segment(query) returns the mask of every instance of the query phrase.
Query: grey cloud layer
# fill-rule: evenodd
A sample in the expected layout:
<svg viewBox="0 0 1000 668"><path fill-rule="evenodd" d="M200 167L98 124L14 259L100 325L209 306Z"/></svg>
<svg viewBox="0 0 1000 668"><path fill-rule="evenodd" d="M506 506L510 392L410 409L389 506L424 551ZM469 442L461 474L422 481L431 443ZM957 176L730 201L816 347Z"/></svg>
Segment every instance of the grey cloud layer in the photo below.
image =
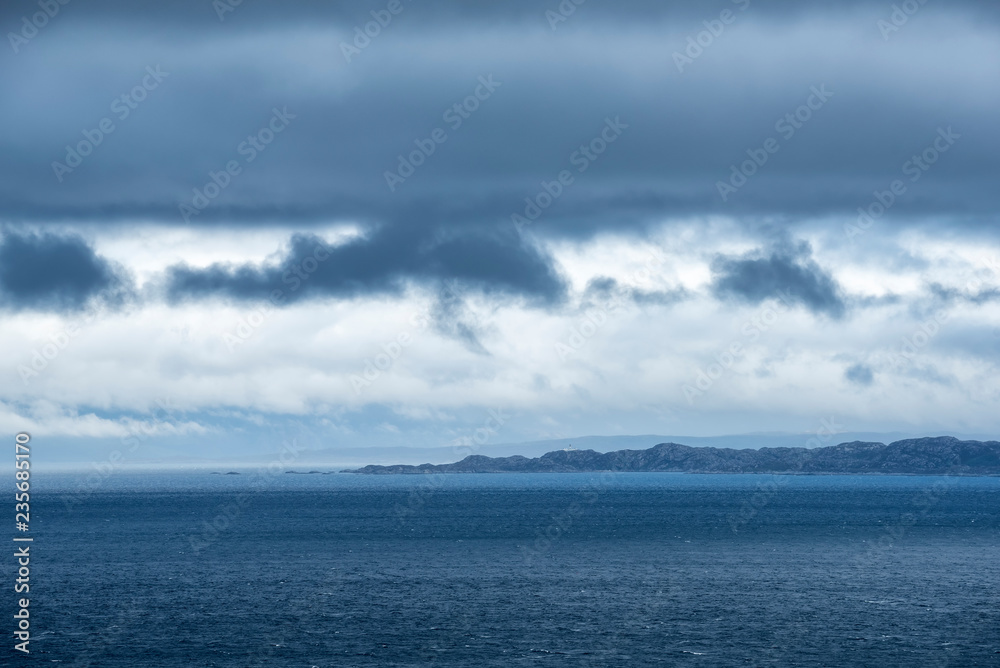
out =
<svg viewBox="0 0 1000 668"><path fill-rule="evenodd" d="M351 424L349 402L365 402L357 415L369 444L397 420L388 406L404 392L414 405L469 407L462 420L504 396L542 428L607 432L662 429L662 417L701 430L760 428L811 428L814 412L835 410L852 419L906 422L916 415L945 424L995 424L996 276L966 283L975 253L998 249L1000 154L1000 2L931 0L885 39L878 26L903 0L586 1L552 30L546 11L558 11L562 0L492 2L402 0L403 11L347 61L341 46L390 2L240 2L220 20L212 0L72 0L14 52L9 39L38 8L36 0L0 4L0 316L14 356L31 361L48 317L14 311L68 312L131 295L131 282L112 257L142 276L146 314L100 322L25 389L25 397L61 403L73 415L97 401L104 416L169 387L203 417L223 406L258 414L332 406L333 420ZM437 333L462 346L417 345L388 380L360 398L338 394L387 337L375 297L417 297L415 286ZM714 387L702 411L670 403L689 366L709 363L738 340L729 321L781 298L807 317L782 318ZM212 359L228 310L211 301L260 302L280 289L283 304L312 304L259 330L247 354ZM620 310L566 363L550 346L589 310L624 300L639 306ZM955 312L935 339L898 370L885 359L938 311ZM629 268L640 244L661 243L672 259L646 281ZM332 356L307 343L335 317L349 323ZM887 201L897 180L906 190L849 239L842 225ZM542 193L553 201L519 234L510 218ZM224 232L237 238L236 248L200 248L189 264L162 264L196 245L220 243ZM332 229L361 229L362 235L330 248L318 235ZM629 126L612 144L595 143L610 116ZM913 392L911 380L966 388L957 395ZM400 159L421 163L391 190L384 174L399 167ZM959 136L932 163L922 155L943 133ZM717 184L732 180L734 167L750 177L724 200ZM737 17L716 36L704 31L727 8ZM490 75L501 84L486 98L469 98ZM546 309L525 315L493 308L507 302ZM814 86L834 93L820 106L807 107ZM362 309L333 307L326 300L369 300ZM271 124L276 108L290 117L279 133ZM278 228L285 245L260 246ZM299 368L314 368L316 381L303 382ZM554 196L562 171L574 180ZM178 233L172 226L221 229ZM25 376L5 386L15 397ZM632 420L649 405L657 416ZM675 53L692 59L679 72ZM224 256L231 264L197 265Z"/></svg>
<svg viewBox="0 0 1000 668"><path fill-rule="evenodd" d="M329 296L347 298L377 294L398 294L411 282L440 284L451 279L487 293L517 295L542 303L556 303L564 297L565 285L549 258L509 230L492 234L468 233L452 235L440 230L401 226L376 229L367 236L333 247L313 235L295 235L288 251L278 266L265 267L216 265L205 269L175 267L169 273L167 289L170 297L176 299L221 296L237 299L267 300L275 289L282 292L281 300L291 302L306 298Z"/></svg>
<svg viewBox="0 0 1000 668"><path fill-rule="evenodd" d="M433 288L440 293L433 313L440 332L466 342L471 348L484 353L472 325L465 321L465 290L498 298L519 297L536 306L555 307L565 302L569 288L552 257L509 229L493 233L470 232L450 233L441 227L382 227L334 247L313 234L294 234L277 264L216 264L201 269L180 264L169 269L159 282L171 302L220 298L238 301L271 301L280 306L320 298L348 299L382 295L399 295L412 284ZM7 232L0 241L0 305L15 309L73 311L95 298L116 304L132 292L127 274L100 256L77 235ZM721 299L733 298L754 304L776 297L802 305L814 312L840 318L847 308L835 281L811 259L809 245L786 240L740 257L717 256L712 264L712 292ZM623 286L613 277L592 278L583 295L584 301L626 298L640 305L669 305L692 296L684 289L652 291ZM933 294L944 297L943 287L934 285Z"/></svg>
<svg viewBox="0 0 1000 668"><path fill-rule="evenodd" d="M83 11L64 13L62 20L74 21L91 20L120 22L124 24L162 26L181 22L188 31L211 31L218 28L218 12L213 3L200 0L176 0L167 4L156 0L91 0ZM384 9L389 0L375 0L363 3L333 3L322 0L306 0L287 4L222 1L236 10L222 14L234 29L252 29L265 25L321 22L350 25L369 19L368 11ZM422 0L417 4L407 0L400 0L402 4L420 7L409 20L436 25L449 25L480 21L497 22L538 22L548 28L544 15L547 10L558 10L561 0L510 0L500 3L468 3L451 0ZM698 18L726 7L726 3L708 7L702 0L677 0L667 3L656 0L620 0L614 3L587 2L573 19L588 20L588 16L625 24L665 18ZM823 0L752 0L753 11L783 19L794 19L804 14L868 11L880 15L888 14L892 3L887 4L882 0L843 0L830 12L830 3ZM953 0L948 6L985 20L998 18L1000 8L992 4L971 0ZM0 11L0 19L16 22L21 16L38 10L34 2L18 4L5 3Z"/></svg>
<svg viewBox="0 0 1000 668"><path fill-rule="evenodd" d="M832 9L820 2L725 3L586 2L553 31L543 15L559 3L411 3L348 64L339 47L381 2L362 6L308 2L287 6L242 3L220 23L208 2L69 4L0 68L0 118L19 130L0 138L0 222L148 222L194 226L276 224L300 229L336 221L359 222L369 235L338 248L289 299L397 292L410 281L439 284L447 280L547 303L559 302L566 287L550 258L516 236L511 218L567 169L575 179L530 226L529 235L586 237L608 231L637 234L665 220L692 215L728 214L747 225L774 219L790 227L831 214L851 215L908 173L904 166L949 127L961 137L900 196L860 243L875 238L880 230L948 219L953 229L996 235L1000 141L994 125L1000 106L997 8L971 2L929 3L886 41L875 24L892 10L882 2L857 0ZM755 303L784 288L812 311L839 318L847 308L830 275L800 252L769 249L751 257L716 259L716 295ZM310 235L300 235L278 266L174 267L166 283L174 300L216 295L239 299L263 297L309 254ZM674 57L724 7L738 17L679 73ZM760 153L770 138L780 147L724 202L717 184ZM572 157L592 148L608 117L621 117L629 129L582 166ZM390 192L384 175L431 141L433 152ZM464 114L451 113L491 74L501 85ZM276 107L295 116L259 150L243 150L262 138ZM93 144L59 183L52 166L82 142ZM834 93L821 107L799 114L817 86ZM24 10L5 4L0 22L16 28ZM635 301L670 302L681 296L634 293ZM184 217L181 207L200 199L204 206Z"/></svg>
<svg viewBox="0 0 1000 668"><path fill-rule="evenodd" d="M127 279L105 259L96 254L82 238L72 235L37 234L8 231L0 240L0 305L14 310L27 309L63 311L79 310L95 297L107 302L119 301L127 291Z"/></svg>
<svg viewBox="0 0 1000 668"><path fill-rule="evenodd" d="M768 251L756 251L741 257L718 256L712 263L713 278L712 289L719 298L733 298L751 304L758 304L769 299L777 299L803 305L815 313L823 314L836 318L844 316L846 306L839 287L834 279L811 259L811 248L805 243L794 244L784 243Z"/></svg>
<svg viewBox="0 0 1000 668"><path fill-rule="evenodd" d="M965 3L925 7L890 41L883 40L874 22L889 13L884 3L854 2L835 14L817 3L754 3L681 74L671 57L716 14L700 3L671 3L670 11L648 2L582 5L565 26L551 32L543 16L546 7L525 2L484 9L454 3L406 4L406 10L350 64L338 47L378 4L356 9L306 3L292 8L242 5L222 24L201 1L162 8L157 4L68 5L20 54L4 54L0 116L19 132L5 136L0 154L0 213L10 220L146 219L182 223L178 207L234 159L243 170L190 224L274 222L300 225L340 218L378 225L413 217L415 212L456 228L496 229L563 169L574 170L569 157L599 133L605 117L619 115L631 128L588 168L532 229L542 235L587 235L609 228L642 227L657 219L688 214L725 213L743 216L851 214L900 176L903 164L933 141L939 127L952 126L963 138L893 206L885 221L890 224L932 214L993 220L998 208L995 118L1000 106L996 11ZM771 136L782 146L736 195L723 202L716 186ZM447 140L392 194L383 176L437 128L447 131ZM275 105L294 112L296 120L249 164L237 149L241 143L264 127ZM116 128L59 184L51 166L107 117ZM503 85L457 128L444 119L447 110L473 93L479 76L491 74ZM825 84L835 95L788 138L775 125L805 102L812 86ZM141 84L147 67L158 65L170 75L123 119L111 109L114 101ZM198 13L202 22L180 25ZM7 9L6 24L19 20Z"/></svg>

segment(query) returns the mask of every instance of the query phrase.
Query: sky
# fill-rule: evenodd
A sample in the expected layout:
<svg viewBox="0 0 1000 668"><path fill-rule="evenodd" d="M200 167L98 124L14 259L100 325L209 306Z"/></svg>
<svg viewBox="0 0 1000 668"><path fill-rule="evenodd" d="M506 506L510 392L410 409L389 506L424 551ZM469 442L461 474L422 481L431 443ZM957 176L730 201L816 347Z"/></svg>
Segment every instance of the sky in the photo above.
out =
<svg viewBox="0 0 1000 668"><path fill-rule="evenodd" d="M0 138L0 426L47 440L62 458L139 442L134 456L227 457L273 451L284 440L321 448L503 443L589 435L815 432L831 420L845 431L998 434L1000 334L1000 132L1000 6L982 2L770 1L675 2L575 0L484 4L410 0L274 3L229 0L17 2L0 7L0 117L5 129Z"/></svg>

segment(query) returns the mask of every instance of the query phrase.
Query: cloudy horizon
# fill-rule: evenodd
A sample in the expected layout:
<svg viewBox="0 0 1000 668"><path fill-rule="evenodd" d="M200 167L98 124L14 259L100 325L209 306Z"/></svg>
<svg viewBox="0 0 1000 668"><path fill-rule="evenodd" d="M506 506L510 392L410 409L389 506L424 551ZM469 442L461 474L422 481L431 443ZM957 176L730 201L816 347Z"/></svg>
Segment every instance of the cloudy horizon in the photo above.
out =
<svg viewBox="0 0 1000 668"><path fill-rule="evenodd" d="M1000 10L977 3L851 1L834 12L821 2L588 2L508 3L499 8L397 0L336 7L310 2L283 8L234 2L122 3L109 0L86 4L20 2L0 9L7 44L2 57L0 115L6 122L0 168L0 341L7 362L0 392L0 425L56 441L65 458L142 434L147 456L238 456L273 451L288 438L315 448L403 445L444 447L489 426L490 444L588 435L813 432L834 417L846 432L998 434L1000 319L999 134Z"/></svg>

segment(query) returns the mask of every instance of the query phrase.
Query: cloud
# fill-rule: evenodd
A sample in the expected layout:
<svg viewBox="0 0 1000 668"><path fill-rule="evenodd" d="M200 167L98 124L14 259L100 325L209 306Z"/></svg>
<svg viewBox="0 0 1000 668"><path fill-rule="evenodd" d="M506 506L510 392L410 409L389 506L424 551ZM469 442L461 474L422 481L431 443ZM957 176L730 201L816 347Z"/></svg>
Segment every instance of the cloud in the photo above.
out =
<svg viewBox="0 0 1000 668"><path fill-rule="evenodd" d="M235 11L222 13L226 26L236 30L246 30L263 25L292 24L305 21L351 25L370 20L369 10L385 8L386 2L377 3L371 7L327 2L323 0L304 0L288 5L237 3L223 3ZM218 8L198 0L176 0L170 4L150 0L91 0L83 17L77 16L77 20L99 20L158 25L180 24L192 31L218 30ZM406 20L422 25L461 24L504 21L520 25L533 20L549 30L545 14L547 10L557 10L560 3L539 3L535 0L510 0L501 4L457 2L453 0L423 0L417 12L409 12L410 0L403 0ZM621 0L611 5L596 3L578 7L571 20L585 20L589 17L621 23L643 22L667 18L691 20L704 18L710 14L701 0L683 0L667 3L656 0ZM753 11L772 16L791 18L828 9L830 4L822 0L753 0ZM974 0L955 0L947 5L953 10L970 13L985 20L996 19L999 13L996 6ZM875 11L882 15L889 11L882 0L845 0L836 7L844 12ZM25 8L5 3L0 10L0 18L16 21L25 13ZM561 29L573 27L568 22ZM72 20L69 15L59 20Z"/></svg>
<svg viewBox="0 0 1000 668"><path fill-rule="evenodd" d="M195 225L317 225L345 219L382 226L431 208L439 221L484 229L520 210L565 168L577 179L531 228L540 235L583 237L609 230L644 229L653 221L699 214L804 217L853 213L902 176L901 167L934 140L940 125L951 125L963 138L893 204L878 226L914 225L916 216L951 214L962 227L975 215L987 220L1000 206L991 159L1000 149L994 123L1000 100L994 86L1000 57L994 21L972 21L974 3L928 4L887 45L874 24L892 10L883 3L857 1L830 11L823 3L753 2L683 75L672 68L672 57L719 12L694 2L579 6L568 22L552 32L542 6L525 2L488 8L452 2L410 3L353 63L346 63L338 45L370 17L368 8L309 3L277 7L241 3L221 26L210 3L191 1L168 7L112 2L67 8L0 73L0 117L19 129L0 150L0 212L28 221L75 220L180 222L179 208L233 159L243 170L191 223ZM737 194L723 203L715 186L771 135L782 146ZM383 175L439 127L448 137L406 182L390 193ZM582 174L569 158L599 133L606 117L618 115L631 127ZM236 148L265 124L276 104L297 117L250 165ZM118 118L109 105L143 81L144 66L160 64L171 75L127 118ZM786 140L774 124L804 103L815 85L826 85L836 94L815 117ZM445 122L442 113L472 93L479 77L493 73L502 86L457 129ZM57 184L52 168L106 117L116 125L79 167ZM145 40L135 23L156 22L163 40ZM463 52L461 60L440 58L443 42ZM21 11L10 5L8 26L19 26ZM980 224L984 234L995 234L995 226Z"/></svg>
<svg viewBox="0 0 1000 668"><path fill-rule="evenodd" d="M712 262L713 281L710 288L717 297L733 299L751 304L758 304L768 299L780 298L801 304L814 313L826 315L836 319L843 317L846 308L839 286L832 277L811 259L811 247L805 241L798 244L783 242L766 251L760 250L738 257L719 255Z"/></svg>
<svg viewBox="0 0 1000 668"><path fill-rule="evenodd" d="M952 304L958 302L963 302L980 305L996 301L1000 301L1000 289L992 287L975 290L961 290L957 288L947 287L935 281L928 286L929 290L934 297L947 304Z"/></svg>
<svg viewBox="0 0 1000 668"><path fill-rule="evenodd" d="M457 231L440 228L397 225L373 230L369 234L332 247L320 237L308 234L294 235L286 252L277 265L215 265L203 269L177 265L168 271L167 294L172 301L216 296L239 300L264 300L275 290L281 290L281 299L293 302L311 298L334 297L345 299L372 295L401 294L410 282L435 287L450 280L470 289L498 297L517 296L538 304L554 304L564 299L566 287L550 257L506 228L490 231ZM452 312L444 308L442 315Z"/></svg>
<svg viewBox="0 0 1000 668"><path fill-rule="evenodd" d="M849 381L856 384L864 386L871 386L874 381L874 375L872 370L869 366L862 363L857 363L845 369L844 377Z"/></svg>
<svg viewBox="0 0 1000 668"><path fill-rule="evenodd" d="M467 296L463 294L457 281L452 280L443 281L430 314L436 331L443 336L459 341L470 351L480 355L490 354L481 341L483 329L468 306Z"/></svg>
<svg viewBox="0 0 1000 668"><path fill-rule="evenodd" d="M851 308L877 308L897 305L903 303L903 296L890 293L877 296L863 296L853 295L847 300Z"/></svg>
<svg viewBox="0 0 1000 668"><path fill-rule="evenodd" d="M600 276L590 280L585 288L583 298L585 302L591 302L595 299L606 301L613 298L619 298L628 299L640 306L664 306L674 304L689 297L689 292L682 287L669 290L649 290L621 285L616 279L606 276Z"/></svg>
<svg viewBox="0 0 1000 668"><path fill-rule="evenodd" d="M8 230L0 243L0 304L16 310L27 309L57 311L79 310L94 298L109 302L119 301L127 290L125 277L105 259L95 253L82 237L75 235L60 235L49 233L16 232Z"/></svg>

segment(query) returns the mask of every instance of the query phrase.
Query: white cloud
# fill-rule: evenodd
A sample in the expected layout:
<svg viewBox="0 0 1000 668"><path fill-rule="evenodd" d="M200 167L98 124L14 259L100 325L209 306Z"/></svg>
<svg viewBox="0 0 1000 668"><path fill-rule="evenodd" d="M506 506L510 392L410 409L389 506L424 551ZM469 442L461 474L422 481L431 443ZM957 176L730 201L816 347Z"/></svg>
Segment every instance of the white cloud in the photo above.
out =
<svg viewBox="0 0 1000 668"><path fill-rule="evenodd" d="M738 253L752 247L748 238L732 234L711 235L681 224L658 231L650 243L606 235L587 243L551 244L555 259L572 276L573 303L558 309L530 308L517 301L496 302L469 294L467 309L481 326L481 340L488 354L477 354L429 325L435 295L415 288L400 297L348 301L316 300L273 311L232 351L224 338L255 312L255 305L206 301L171 306L154 300L122 312L103 314L86 324L25 384L17 374L17 366L32 367L32 352L58 337L68 321L50 315L12 314L0 321L0 341L14 365L0 389L1 420L8 429L81 437L119 437L146 426L159 435L204 434L210 422L273 414L328 419L348 430L336 415L387 405L401 419L451 426L459 412L504 406L542 429L553 421L572 431L570 416L584 411L590 424L632 424L636 410L657 424L668 423L691 432L745 431L747 413L774 424L834 413L848 425L954 425L985 430L999 426L990 404L999 391L992 360L982 358L968 334L985 322L1000 325L997 305L955 305L951 319L902 367L890 363L893 352L922 325L911 313L928 278L945 279L990 248L968 244L904 243L899 253L920 253L929 268L893 269L865 262L814 237L818 260L850 291L878 295L880 290L904 295L902 304L855 310L840 322L768 301L755 307L717 302L703 287L714 252ZM644 306L627 301L591 321L575 304L590 278L606 275L647 290L674 288L689 278L690 298L672 305ZM683 392L737 343L741 348L727 369L690 403ZM123 262L146 262L143 255L122 250L143 245L139 235L98 240L98 245ZM219 240L217 233L156 232L180 248ZM872 366L876 381L868 388L845 382L845 368L859 362ZM263 234L239 246L240 253L266 255L270 238ZM636 279L653 246L662 254L663 265ZM166 397L180 414L166 421L149 418ZM391 423L380 418L369 427L391 432ZM947 369L947 383L934 376L934 368ZM351 377L366 377L369 382L357 388Z"/></svg>

